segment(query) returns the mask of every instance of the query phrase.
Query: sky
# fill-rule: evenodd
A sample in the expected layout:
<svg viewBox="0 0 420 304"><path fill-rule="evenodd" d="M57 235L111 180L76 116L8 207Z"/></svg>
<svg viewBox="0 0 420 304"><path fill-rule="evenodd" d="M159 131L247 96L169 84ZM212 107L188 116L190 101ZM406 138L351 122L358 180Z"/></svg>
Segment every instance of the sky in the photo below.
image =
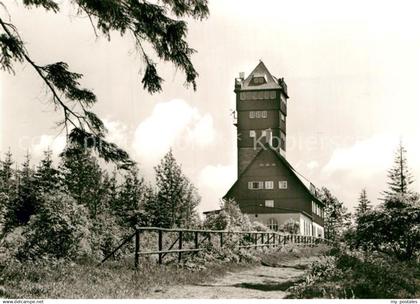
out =
<svg viewBox="0 0 420 304"><path fill-rule="evenodd" d="M93 109L105 122L109 130L109 139L126 149L137 163L146 179L153 181L153 168L171 147L184 172L197 187L202 198L199 211L218 209L222 197L236 179L236 133L230 113L235 108L234 79L241 72L249 74L261 59L273 75L284 78L288 86L287 159L300 173L319 187L326 186L352 211L361 190L366 187L370 199L376 204L387 184L386 172L392 165L394 152L401 139L407 150L408 163L416 180L412 189L419 191L420 181L420 22L416 1L321 1L246 0L210 0L210 17L203 21L188 20L188 42L197 52L192 59L199 75L197 91L185 86L184 74L168 63L159 63L158 70L165 80L162 93L151 95L142 89L141 74L144 70L131 38L113 34L110 42L104 37L96 37L87 18L77 16L74 8L64 2L61 12L56 14L39 9L25 9L20 1L4 1L32 57L39 65L65 60L73 71L84 74L82 85L94 91L99 100ZM45 87L28 64L19 64L15 66L16 75L0 72L0 151L2 156L10 148L17 162L29 151L35 164L42 156L42 151L49 147L58 155L65 142L54 123L62 117L52 107ZM2 18L8 18L5 12L1 11Z"/></svg>

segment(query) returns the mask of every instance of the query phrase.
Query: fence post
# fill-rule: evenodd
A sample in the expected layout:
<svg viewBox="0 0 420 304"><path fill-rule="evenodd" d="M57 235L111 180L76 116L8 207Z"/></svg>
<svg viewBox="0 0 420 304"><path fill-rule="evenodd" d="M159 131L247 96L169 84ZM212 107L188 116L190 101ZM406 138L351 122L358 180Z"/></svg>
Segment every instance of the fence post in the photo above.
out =
<svg viewBox="0 0 420 304"><path fill-rule="evenodd" d="M159 230L158 233L158 247L159 255L158 253L159 259L159 264L162 264L162 253L161 253L163 245L162 247L162 241L163 237L162 230Z"/></svg>
<svg viewBox="0 0 420 304"><path fill-rule="evenodd" d="M140 231L136 229L135 240L135 258L134 265L135 263L135 268L138 268L139 260L140 242Z"/></svg>
<svg viewBox="0 0 420 304"><path fill-rule="evenodd" d="M220 246L222 249L223 245L223 232L220 232Z"/></svg>
<svg viewBox="0 0 420 304"><path fill-rule="evenodd" d="M261 245L265 245L264 244L264 233L261 233ZM262 246L262 247L263 247L264 246Z"/></svg>
<svg viewBox="0 0 420 304"><path fill-rule="evenodd" d="M182 250L183 235L182 231L179 231L179 250ZM182 252L179 252L178 258L178 262L181 262L182 256Z"/></svg>
<svg viewBox="0 0 420 304"><path fill-rule="evenodd" d="M198 244L198 233L196 230L194 233L194 237L195 249L198 249L199 245Z"/></svg>

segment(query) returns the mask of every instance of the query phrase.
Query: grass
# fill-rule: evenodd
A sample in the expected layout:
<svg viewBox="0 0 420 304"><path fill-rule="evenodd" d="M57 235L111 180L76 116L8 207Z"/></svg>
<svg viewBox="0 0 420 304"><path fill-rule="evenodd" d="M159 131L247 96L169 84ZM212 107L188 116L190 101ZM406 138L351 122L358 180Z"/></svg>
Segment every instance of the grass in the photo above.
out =
<svg viewBox="0 0 420 304"><path fill-rule="evenodd" d="M252 264L212 264L204 269L197 271L193 271L174 265L158 265L154 264L143 265L138 271L126 265L111 264L100 266L89 264L59 263L54 265L21 263L7 265L2 271L0 277L0 297L5 298L147 298L151 293L158 292L172 285L195 284L222 276L229 271L237 271L252 266Z"/></svg>
<svg viewBox="0 0 420 304"><path fill-rule="evenodd" d="M142 260L138 271L132 268L132 259L125 261L110 261L100 266L94 263L73 263L67 262L45 263L12 263L4 267L0 273L0 297L5 298L128 298L148 298L155 293L163 291L170 286L206 283L213 281L229 272L241 271L261 263L266 264L288 261L298 258L321 254L326 248L298 248L294 246L289 246L279 251L273 250L254 251L254 255L258 257L252 262L235 263L229 262L217 262L205 263L205 268L192 269L173 263L165 265L159 265L153 260Z"/></svg>

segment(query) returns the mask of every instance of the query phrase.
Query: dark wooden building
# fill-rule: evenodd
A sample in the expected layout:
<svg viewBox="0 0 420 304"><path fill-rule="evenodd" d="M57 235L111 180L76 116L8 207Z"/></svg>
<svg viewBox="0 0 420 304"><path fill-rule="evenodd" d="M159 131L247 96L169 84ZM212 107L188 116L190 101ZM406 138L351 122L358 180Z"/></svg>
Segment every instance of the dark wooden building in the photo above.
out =
<svg viewBox="0 0 420 304"><path fill-rule="evenodd" d="M242 73L235 81L236 107L237 120L235 124L237 128L238 170L238 179L223 198L226 199L232 198L238 203L242 212L249 215L251 220L260 222L269 226L275 230L287 221L291 219L298 222L300 233L306 235L324 236L323 221L323 203L317 198L315 187L311 184L307 185L286 159L286 124L288 95L287 86L283 78L278 79L271 74L261 60L260 62L246 79Z"/></svg>

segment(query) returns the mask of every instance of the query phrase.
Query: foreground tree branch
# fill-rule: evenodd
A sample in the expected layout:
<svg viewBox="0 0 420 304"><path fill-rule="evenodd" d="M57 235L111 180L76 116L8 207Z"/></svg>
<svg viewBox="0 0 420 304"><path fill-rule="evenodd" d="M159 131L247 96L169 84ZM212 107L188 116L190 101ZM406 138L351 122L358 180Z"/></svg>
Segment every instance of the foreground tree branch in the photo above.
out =
<svg viewBox="0 0 420 304"><path fill-rule="evenodd" d="M150 45L159 60L172 62L178 68L184 71L186 78L186 85L192 84L195 91L198 74L191 63L191 56L195 51L186 43L187 26L186 21L177 19L183 17L189 17L201 20L209 15L207 0L162 0L156 4L145 1L131 0L72 0L79 15L87 15L94 30L95 37L100 32L109 39L112 31L116 31L123 35L130 32L145 64L144 73L141 82L144 88L150 93L161 92L163 79L158 75L157 65L143 47L144 43ZM95 94L91 91L80 87L79 81L83 75L69 71L67 62L58 62L46 65L39 65L30 56L16 27L0 18L0 24L3 31L0 35L0 68L10 73L14 73L13 64L26 62L33 68L45 84L52 97L52 101L56 108L63 110L63 120L58 123L64 126L69 143L82 146L86 149L93 149L106 161L112 161L122 168L130 168L133 163L126 152L112 143L107 142L105 138L107 131L101 119L93 112L89 110L97 101ZM59 12L61 6L53 0L23 0L23 4L27 7L42 7L48 11ZM7 13L7 7L0 1L1 5Z"/></svg>

